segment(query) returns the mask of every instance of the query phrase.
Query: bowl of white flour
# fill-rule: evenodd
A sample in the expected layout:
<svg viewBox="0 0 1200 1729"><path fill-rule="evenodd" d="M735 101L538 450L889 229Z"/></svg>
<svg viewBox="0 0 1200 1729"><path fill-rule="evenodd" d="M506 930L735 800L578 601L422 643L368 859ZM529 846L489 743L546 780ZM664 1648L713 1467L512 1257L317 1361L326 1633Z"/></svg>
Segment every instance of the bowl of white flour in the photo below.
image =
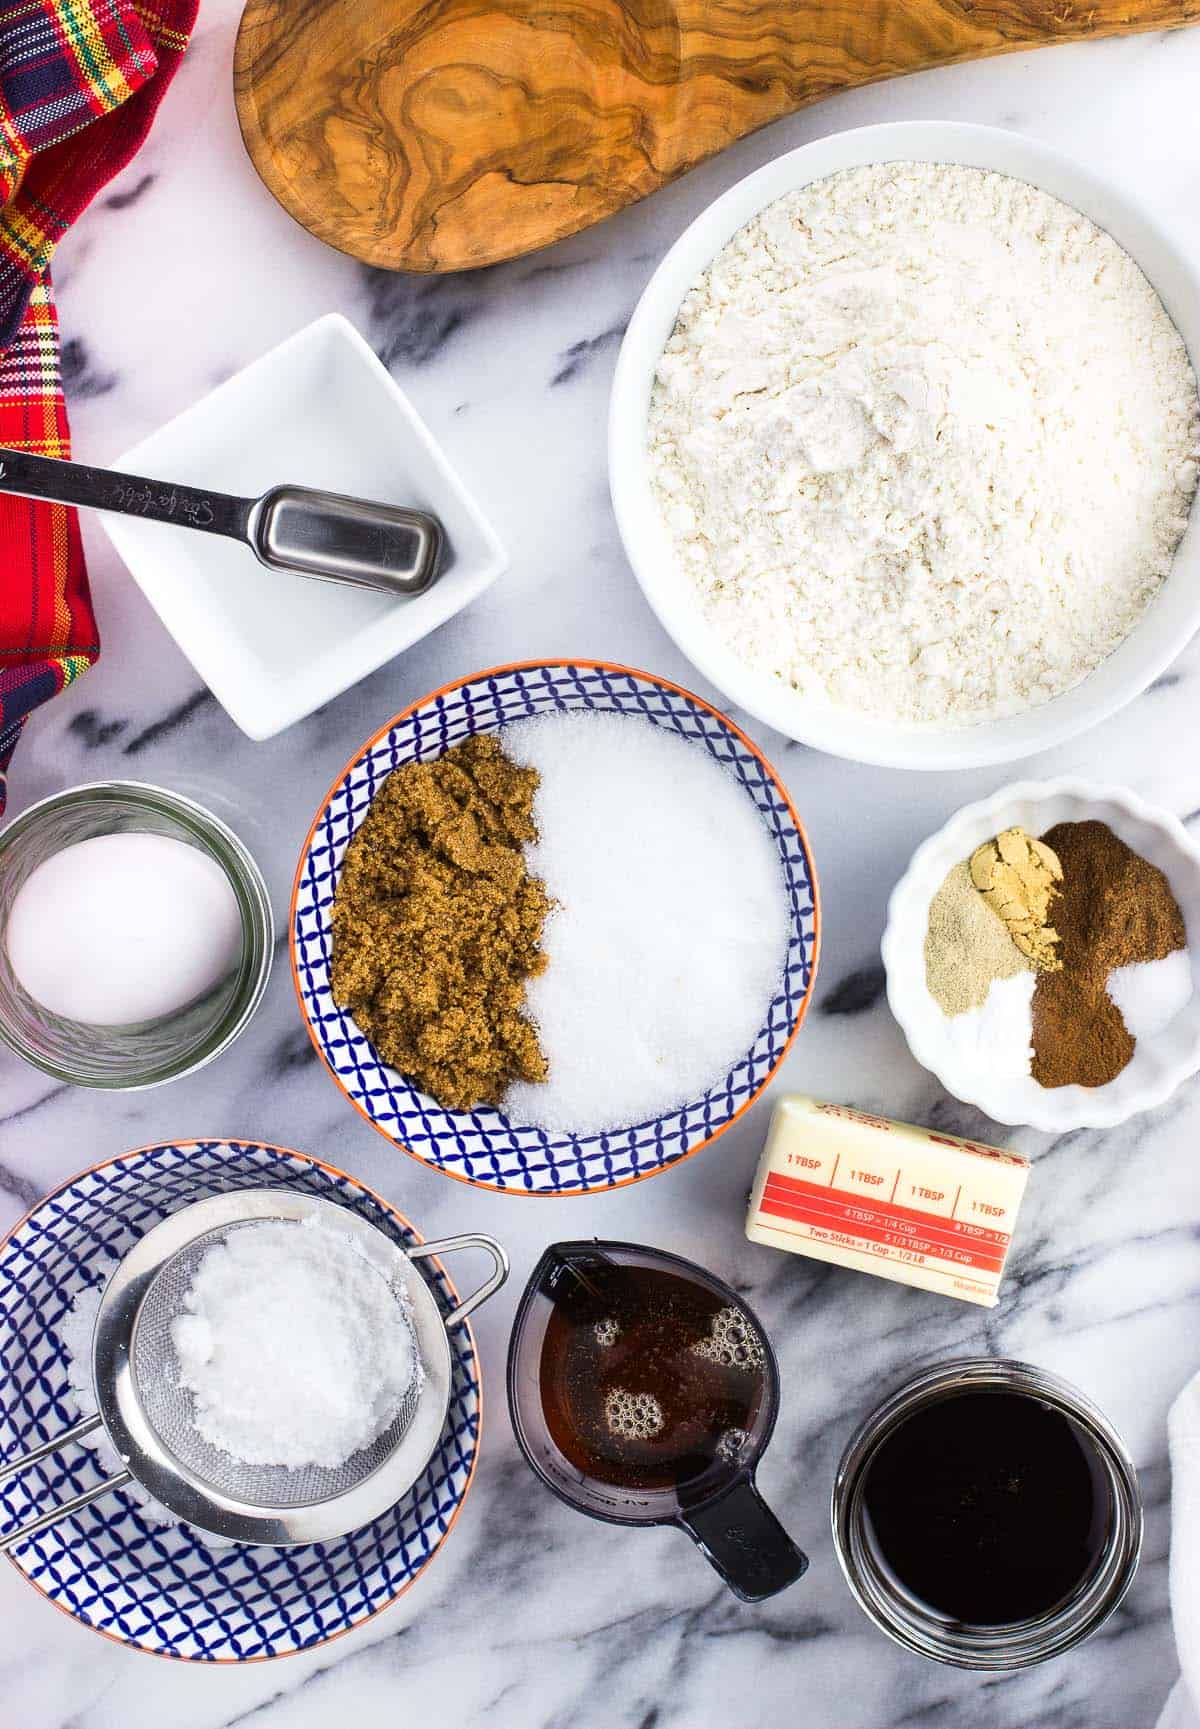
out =
<svg viewBox="0 0 1200 1729"><path fill-rule="evenodd" d="M937 770L1012 760L1062 741L1113 713L1159 676L1200 624L1200 531L1193 506L1200 466L1200 405L1192 357L1200 357L1200 281L1173 243L1114 188L1059 153L1014 133L950 123L901 123L843 133L794 151L735 185L688 228L650 279L621 347L611 404L609 457L613 502L627 554L652 608L686 654L733 702L784 734L854 760Z"/></svg>

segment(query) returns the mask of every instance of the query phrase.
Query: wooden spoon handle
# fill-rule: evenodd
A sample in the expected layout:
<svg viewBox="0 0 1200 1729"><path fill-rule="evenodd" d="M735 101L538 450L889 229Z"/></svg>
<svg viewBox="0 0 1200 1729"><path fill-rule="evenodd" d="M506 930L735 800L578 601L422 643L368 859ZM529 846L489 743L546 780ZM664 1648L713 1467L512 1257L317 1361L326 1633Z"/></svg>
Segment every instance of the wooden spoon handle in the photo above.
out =
<svg viewBox="0 0 1200 1729"><path fill-rule="evenodd" d="M259 174L293 216L322 240L376 266L426 272L473 268L513 258L579 231L652 192L740 137L827 94L907 72L1044 44L1181 26L1200 20L1200 0L553 0L248 0L235 51L235 94L245 143Z"/></svg>

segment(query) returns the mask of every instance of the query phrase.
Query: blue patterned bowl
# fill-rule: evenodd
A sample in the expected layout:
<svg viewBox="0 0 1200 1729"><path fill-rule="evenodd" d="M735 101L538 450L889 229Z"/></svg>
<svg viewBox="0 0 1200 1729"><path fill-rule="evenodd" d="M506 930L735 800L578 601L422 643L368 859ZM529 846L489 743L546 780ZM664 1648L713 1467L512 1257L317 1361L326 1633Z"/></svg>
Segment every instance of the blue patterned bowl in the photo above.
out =
<svg viewBox="0 0 1200 1729"><path fill-rule="evenodd" d="M319 1056L350 1101L387 1139L433 1168L480 1186L520 1194L579 1194L618 1187L654 1175L705 1147L749 1108L777 1069L802 1022L812 990L819 945L819 900L808 842L785 787L752 742L721 713L688 691L650 674L597 661L525 662L482 672L443 688L405 710L376 734L348 764L317 811L297 868L290 918L293 970L300 1005ZM402 762L435 758L464 737L553 709L584 709L633 714L695 741L735 774L759 809L777 845L790 899L792 927L783 981L753 1046L718 1085L683 1109L615 1131L586 1137L556 1135L511 1123L495 1110L449 1113L383 1063L351 1017L334 1004L330 990L331 911L341 860L382 781Z"/></svg>
<svg viewBox="0 0 1200 1729"><path fill-rule="evenodd" d="M313 1648L366 1621L400 1596L430 1561L457 1516L473 1476L481 1416L481 1385L473 1337L468 1322L450 1331L452 1374L450 1406L439 1444L424 1474L395 1508L372 1524L336 1542L282 1549L243 1546L214 1550L186 1527L150 1524L127 1491L117 1491L16 1548L9 1559L49 1600L86 1625L140 1649L176 1658L220 1662L276 1657ZM0 1459L25 1451L65 1429L77 1414L68 1391L67 1358L58 1336L64 1317L103 1259L120 1257L157 1222L196 1199L232 1189L277 1185L332 1200L367 1218L404 1246L422 1241L400 1214L355 1180L302 1154L259 1143L197 1141L153 1146L108 1161L79 1175L41 1202L0 1245ZM76 1444L0 1487L0 1529L7 1529L100 1481L104 1474L93 1453ZM436 1259L419 1263L444 1313L457 1301L452 1285Z"/></svg>

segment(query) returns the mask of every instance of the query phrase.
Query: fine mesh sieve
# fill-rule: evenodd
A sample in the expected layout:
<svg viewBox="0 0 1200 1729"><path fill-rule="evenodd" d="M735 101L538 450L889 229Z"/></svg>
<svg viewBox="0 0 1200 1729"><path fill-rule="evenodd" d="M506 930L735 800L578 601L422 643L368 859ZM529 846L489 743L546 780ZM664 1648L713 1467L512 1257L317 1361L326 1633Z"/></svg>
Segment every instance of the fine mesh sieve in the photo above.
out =
<svg viewBox="0 0 1200 1729"><path fill-rule="evenodd" d="M458 1325L504 1282L509 1268L505 1251L493 1239L475 1233L412 1246L407 1251L367 1219L330 1201L278 1188L233 1191L196 1202L158 1224L127 1253L105 1286L93 1338L93 1371L99 1413L0 1469L0 1481L102 1425L127 1469L0 1539L0 1553L110 1491L134 1481L180 1518L233 1541L279 1545L331 1540L371 1522L398 1501L425 1468L442 1431L450 1398L451 1362L447 1328ZM193 1426L191 1393L179 1385L179 1365L170 1332L206 1250L238 1230L263 1221L299 1223L316 1215L347 1232L396 1297L396 1323L409 1329L423 1373L385 1432L339 1467L290 1468L247 1464L207 1442ZM484 1249L494 1262L489 1277L446 1317L413 1262L470 1246Z"/></svg>
<svg viewBox="0 0 1200 1729"><path fill-rule="evenodd" d="M247 1221L232 1227L219 1226L194 1240L170 1259L152 1280L138 1309L131 1349L132 1376L145 1417L161 1441L189 1473L224 1493L255 1506L295 1508L341 1496L373 1473L396 1450L414 1418L425 1386L423 1366L391 1424L369 1445L337 1467L308 1466L299 1468L247 1464L207 1441L193 1423L193 1397L180 1382L180 1367L172 1336L172 1324L185 1310L185 1301L206 1251L258 1221ZM405 1282L388 1276L385 1266L375 1268L395 1297L396 1321L411 1338L415 1358L420 1361L418 1344L405 1297Z"/></svg>

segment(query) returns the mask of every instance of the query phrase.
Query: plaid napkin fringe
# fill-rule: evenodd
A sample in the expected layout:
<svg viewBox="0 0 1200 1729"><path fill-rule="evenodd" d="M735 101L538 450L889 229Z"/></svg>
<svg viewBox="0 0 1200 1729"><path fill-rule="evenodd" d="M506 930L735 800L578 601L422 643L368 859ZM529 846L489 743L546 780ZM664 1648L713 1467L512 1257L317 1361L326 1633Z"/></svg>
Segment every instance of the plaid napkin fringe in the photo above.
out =
<svg viewBox="0 0 1200 1729"><path fill-rule="evenodd" d="M62 0L57 6L42 0L9 0L0 6L0 96L3 102L4 179L0 183L0 194L7 204L17 189L23 169L33 155L65 140L100 116L122 105L157 69L157 55L143 21L127 0Z"/></svg>
<svg viewBox="0 0 1200 1729"><path fill-rule="evenodd" d="M11 341L35 282L44 274L59 240L99 190L131 159L143 142L188 41L195 16L196 0L167 0L159 11L123 0L0 0L0 46L8 41L14 18L21 20L17 38L29 48L36 34L37 53L23 55L19 71L11 66L16 40L0 65L0 104L5 112L4 138L16 130L18 157L9 146L9 172L0 183L0 347ZM76 138L87 127L86 142Z"/></svg>
<svg viewBox="0 0 1200 1729"><path fill-rule="evenodd" d="M87 205L140 148L190 37L198 0L138 0L0 0L0 378L0 445L54 457L70 456L70 435L61 382L58 327L48 269L56 245ZM99 655L99 641L88 587L77 514L63 507L0 494L0 814L4 806L7 764L29 712L84 672Z"/></svg>

